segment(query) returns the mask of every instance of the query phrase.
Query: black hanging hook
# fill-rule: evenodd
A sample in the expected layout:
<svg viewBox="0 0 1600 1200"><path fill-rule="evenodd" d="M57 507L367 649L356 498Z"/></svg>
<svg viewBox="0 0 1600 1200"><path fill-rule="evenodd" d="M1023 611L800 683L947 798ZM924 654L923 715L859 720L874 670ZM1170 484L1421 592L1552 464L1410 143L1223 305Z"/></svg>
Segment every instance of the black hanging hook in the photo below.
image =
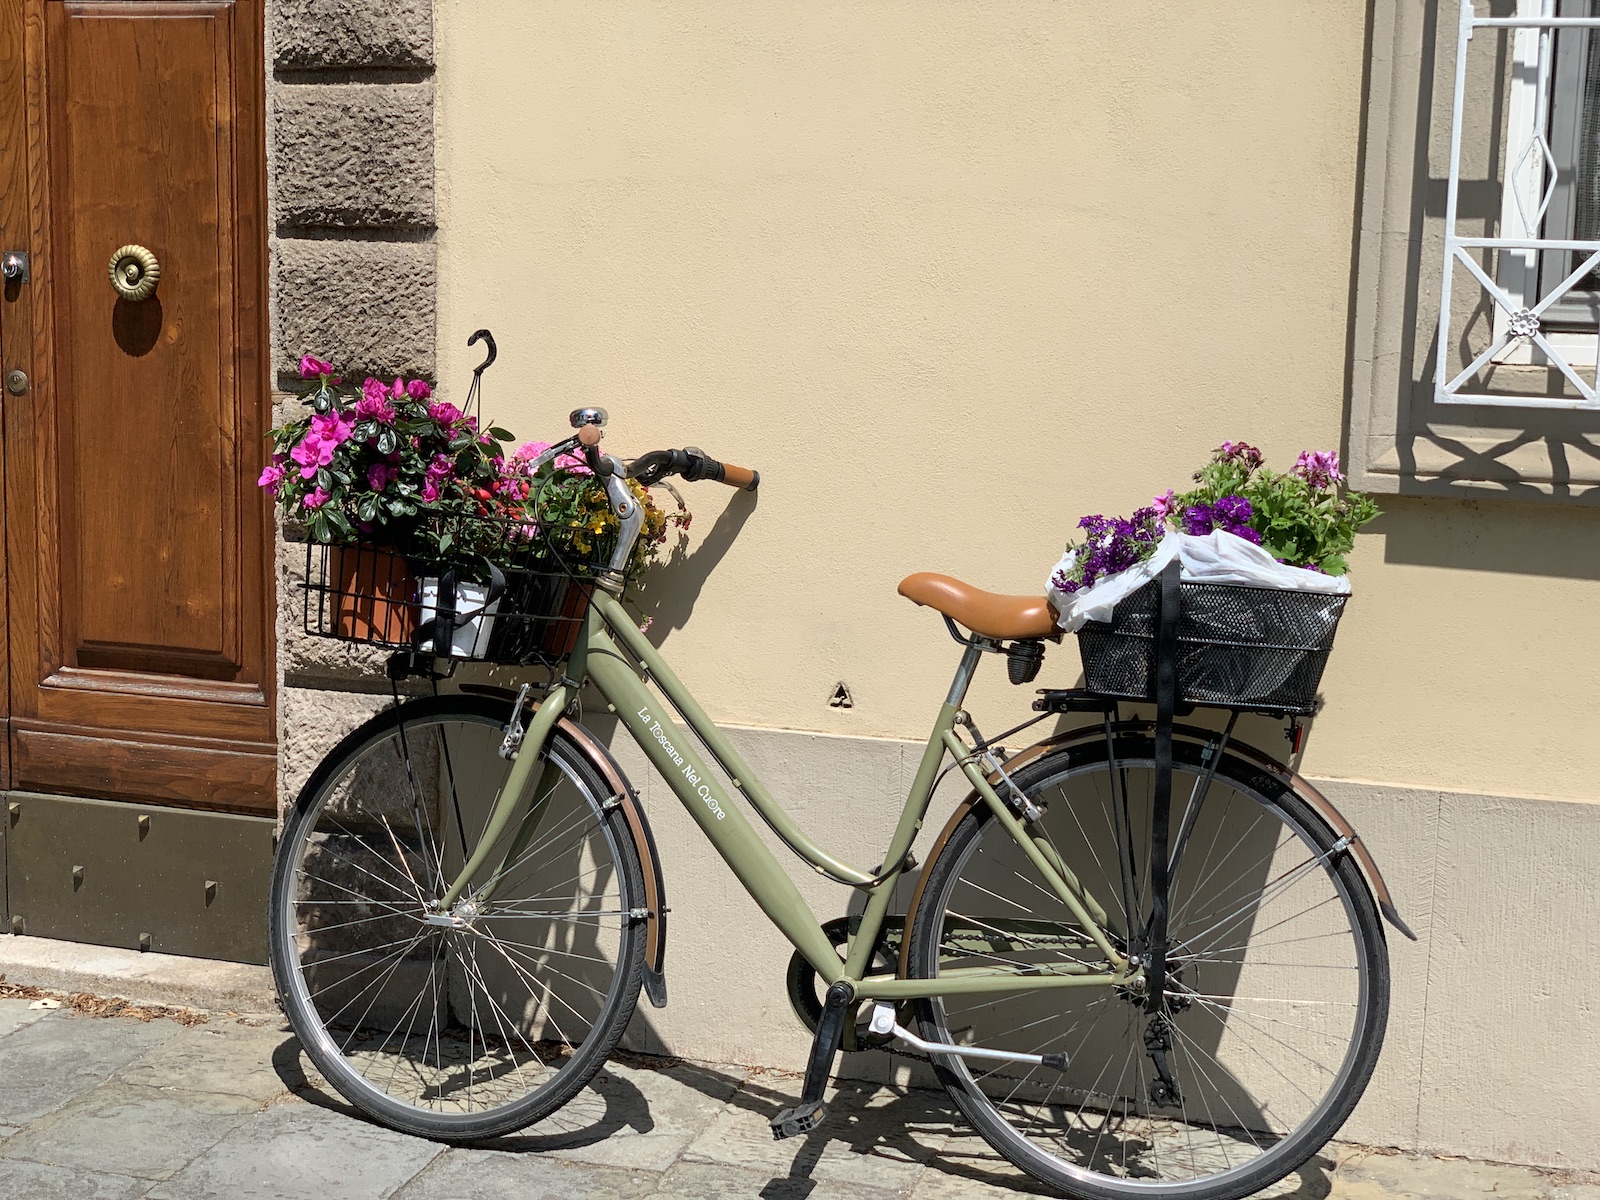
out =
<svg viewBox="0 0 1600 1200"><path fill-rule="evenodd" d="M489 367L494 363L497 357L497 348L495 340L491 332L486 328L475 331L469 338L467 344L469 348L481 340L487 342L487 358L472 372L476 380Z"/></svg>

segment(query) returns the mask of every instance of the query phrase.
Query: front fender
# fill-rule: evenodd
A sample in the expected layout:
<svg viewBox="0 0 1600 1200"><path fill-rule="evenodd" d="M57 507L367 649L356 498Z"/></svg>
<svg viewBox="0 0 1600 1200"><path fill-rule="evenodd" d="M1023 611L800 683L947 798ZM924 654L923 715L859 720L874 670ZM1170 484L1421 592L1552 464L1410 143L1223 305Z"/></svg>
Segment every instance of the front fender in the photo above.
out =
<svg viewBox="0 0 1600 1200"><path fill-rule="evenodd" d="M617 798L642 868L646 906L646 947L643 980L644 990L654 1008L666 1007L667 999L664 971L667 908L664 881L653 833L633 787L609 750L591 731L564 716L557 721L557 728L570 738L606 783L613 797ZM486 685L462 684L461 691L469 694L504 699L510 716L510 706L515 703L517 694L507 689ZM528 708L537 709L537 702L528 702Z"/></svg>

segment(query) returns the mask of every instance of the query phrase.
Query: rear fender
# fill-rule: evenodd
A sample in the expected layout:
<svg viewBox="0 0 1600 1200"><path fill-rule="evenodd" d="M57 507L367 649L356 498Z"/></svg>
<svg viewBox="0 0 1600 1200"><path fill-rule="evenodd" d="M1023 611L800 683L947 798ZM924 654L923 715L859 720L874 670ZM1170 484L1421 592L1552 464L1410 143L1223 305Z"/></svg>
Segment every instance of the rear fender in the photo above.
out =
<svg viewBox="0 0 1600 1200"><path fill-rule="evenodd" d="M609 750L591 731L564 716L557 721L557 728L568 736L605 782L613 798L617 799L642 868L647 911L645 962L643 976L644 990L654 1008L666 1007L667 999L664 971L667 908L664 881L654 837L635 790ZM505 700L509 710L516 700L516 693L499 687L467 684L460 687L465 693ZM528 702L525 707L536 711L537 702Z"/></svg>
<svg viewBox="0 0 1600 1200"><path fill-rule="evenodd" d="M1273 775L1301 797L1336 835L1350 838L1349 850L1361 868L1366 883L1384 918L1412 942L1419 939L1398 913L1382 874L1365 842L1334 804L1309 782L1263 752L1244 743L1230 742L1228 752ZM913 924L929 872L962 819L982 801L974 791L959 803L931 848L908 906L905 927L909 934L902 940L900 975L906 977ZM1055 750L1079 741L1104 737L1103 726L1089 726L1067 731L1033 745L1006 760L1004 767L1009 774ZM1182 724L1174 727L1174 736L1202 744L1216 737L1216 732ZM1154 736L1154 722L1131 721L1114 724L1112 733L1140 733ZM997 787L1001 782L998 774L992 774L988 781Z"/></svg>

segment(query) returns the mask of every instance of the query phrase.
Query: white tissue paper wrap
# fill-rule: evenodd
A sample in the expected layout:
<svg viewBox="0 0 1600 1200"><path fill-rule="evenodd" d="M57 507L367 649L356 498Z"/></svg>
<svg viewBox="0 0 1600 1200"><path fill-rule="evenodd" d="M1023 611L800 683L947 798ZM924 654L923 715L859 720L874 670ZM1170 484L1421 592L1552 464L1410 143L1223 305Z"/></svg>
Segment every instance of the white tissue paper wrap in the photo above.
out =
<svg viewBox="0 0 1600 1200"><path fill-rule="evenodd" d="M1177 558L1181 565L1181 579L1192 582L1229 583L1297 591L1348 595L1351 590L1348 577L1330 575L1280 563L1258 545L1221 530L1200 537L1171 530L1165 534L1152 558L1075 593L1064 593L1052 583L1057 572L1070 569L1076 556L1072 550L1065 553L1051 574L1046 593L1058 615L1058 625L1064 632L1075 632L1087 621L1109 621L1116 603L1156 577L1167 564Z"/></svg>

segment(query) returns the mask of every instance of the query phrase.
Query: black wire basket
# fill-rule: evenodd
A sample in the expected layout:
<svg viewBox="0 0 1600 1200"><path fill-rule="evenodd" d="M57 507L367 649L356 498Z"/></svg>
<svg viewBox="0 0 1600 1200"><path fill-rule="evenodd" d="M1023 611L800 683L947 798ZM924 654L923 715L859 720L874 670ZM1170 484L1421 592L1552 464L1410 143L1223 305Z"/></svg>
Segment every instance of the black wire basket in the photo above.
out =
<svg viewBox="0 0 1600 1200"><path fill-rule="evenodd" d="M1179 702L1305 714L1315 711L1317 693L1347 596L1225 584L1182 582L1176 670ZM1109 622L1088 622L1077 632L1088 689L1111 697L1153 701L1153 667L1160 603L1159 581L1152 581L1118 602Z"/></svg>
<svg viewBox="0 0 1600 1200"><path fill-rule="evenodd" d="M536 535L532 527L512 521L451 515L432 519L431 538L407 537L412 546L445 544L452 549L444 554L392 546L307 544L303 623L307 634L438 658L471 660L497 664L557 666L572 652L588 610L606 547L587 557L563 556Z"/></svg>

